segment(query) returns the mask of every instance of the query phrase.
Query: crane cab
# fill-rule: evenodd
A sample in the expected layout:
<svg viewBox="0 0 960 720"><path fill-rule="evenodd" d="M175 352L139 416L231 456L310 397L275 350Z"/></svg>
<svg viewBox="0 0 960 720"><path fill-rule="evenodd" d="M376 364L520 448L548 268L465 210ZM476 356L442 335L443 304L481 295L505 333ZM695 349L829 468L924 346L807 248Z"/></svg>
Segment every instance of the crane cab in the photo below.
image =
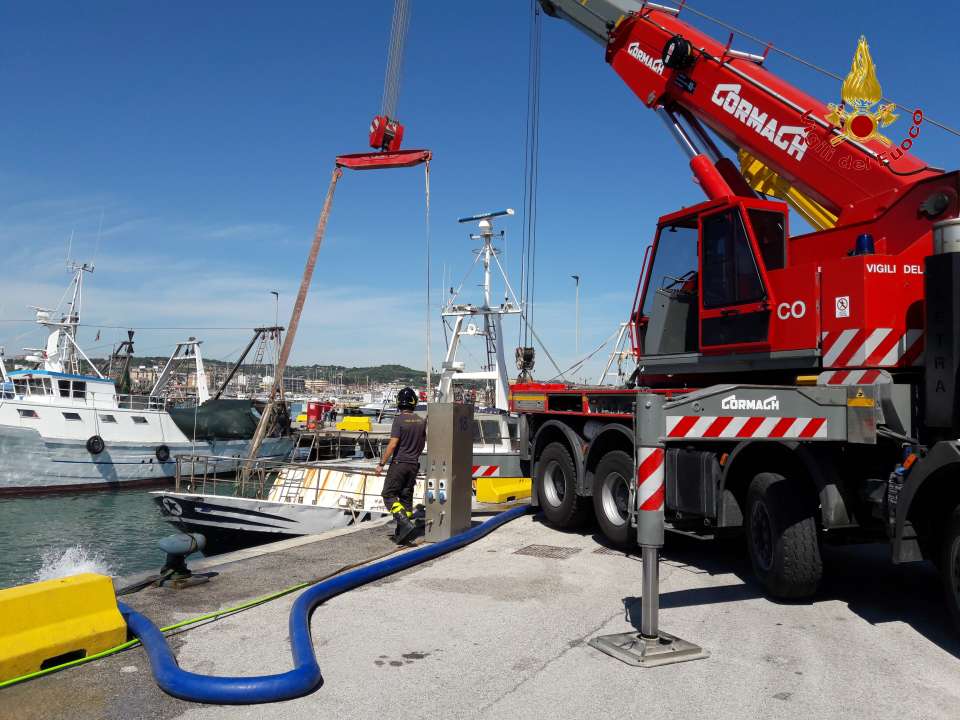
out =
<svg viewBox="0 0 960 720"><path fill-rule="evenodd" d="M813 367L818 361L818 277L815 263L790 268L789 259L787 206L780 202L742 198L724 198L703 203L660 218L652 250L642 274L631 319L634 350L644 375L675 375L736 369L749 370Z"/></svg>

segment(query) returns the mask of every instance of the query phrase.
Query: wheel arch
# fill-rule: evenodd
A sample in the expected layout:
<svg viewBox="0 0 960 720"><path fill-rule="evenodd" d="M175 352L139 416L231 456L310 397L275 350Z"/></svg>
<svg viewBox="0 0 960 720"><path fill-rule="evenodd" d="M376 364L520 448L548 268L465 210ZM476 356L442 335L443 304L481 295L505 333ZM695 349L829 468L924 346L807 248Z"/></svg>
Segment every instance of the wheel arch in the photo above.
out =
<svg viewBox="0 0 960 720"><path fill-rule="evenodd" d="M838 487L837 477L828 453L797 442L743 441L735 446L724 463L718 496L719 500L718 524L722 527L742 525L747 490L752 479L760 472L781 472L795 474L799 462L804 479L818 495L820 504L820 520L823 527L833 528L851 525L850 515ZM728 489L736 503L729 502Z"/></svg>
<svg viewBox="0 0 960 720"><path fill-rule="evenodd" d="M893 561L897 563L931 559L924 550L925 541L943 529L941 525L960 501L960 485L955 479L960 472L960 450L955 442L938 442L908 476L898 496L893 542Z"/></svg>
<svg viewBox="0 0 960 720"><path fill-rule="evenodd" d="M584 494L592 495L593 482L595 470L603 456L612 450L621 450L625 452L632 458L634 457L634 442L632 429L620 423L611 423L600 430L591 442L584 463L584 470L582 482Z"/></svg>
<svg viewBox="0 0 960 720"><path fill-rule="evenodd" d="M553 442L561 442L571 454L577 476L577 487L579 488L583 482L585 457L582 439L567 425L557 420L548 420L538 428L532 442L532 453L531 476L535 475L535 466L539 459L543 449ZM531 505L538 508L540 504L536 483L532 483Z"/></svg>

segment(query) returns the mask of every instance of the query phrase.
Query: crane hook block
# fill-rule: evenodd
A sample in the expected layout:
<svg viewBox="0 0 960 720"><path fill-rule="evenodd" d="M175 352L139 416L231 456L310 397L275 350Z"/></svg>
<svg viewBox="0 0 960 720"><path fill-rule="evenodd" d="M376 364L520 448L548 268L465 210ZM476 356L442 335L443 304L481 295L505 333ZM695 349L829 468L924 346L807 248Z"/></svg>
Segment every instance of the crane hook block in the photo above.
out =
<svg viewBox="0 0 960 720"><path fill-rule="evenodd" d="M379 151L390 152L397 152L400 148L405 127L397 121L385 115L378 115L373 118L370 127L370 146Z"/></svg>

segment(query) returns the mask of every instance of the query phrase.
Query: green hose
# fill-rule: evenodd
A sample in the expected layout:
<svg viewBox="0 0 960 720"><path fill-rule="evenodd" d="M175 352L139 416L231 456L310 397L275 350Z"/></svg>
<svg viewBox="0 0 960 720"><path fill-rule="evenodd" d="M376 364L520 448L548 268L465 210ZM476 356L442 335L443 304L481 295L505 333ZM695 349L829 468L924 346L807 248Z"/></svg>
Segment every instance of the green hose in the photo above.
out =
<svg viewBox="0 0 960 720"><path fill-rule="evenodd" d="M328 574L246 602L229 608L208 613L160 628L165 633L238 612L266 603L318 583L343 572L383 558L405 548L398 547L386 553L355 563L341 567ZM139 645L140 641L135 638L107 650L0 682L0 689L51 674L62 670L116 654Z"/></svg>

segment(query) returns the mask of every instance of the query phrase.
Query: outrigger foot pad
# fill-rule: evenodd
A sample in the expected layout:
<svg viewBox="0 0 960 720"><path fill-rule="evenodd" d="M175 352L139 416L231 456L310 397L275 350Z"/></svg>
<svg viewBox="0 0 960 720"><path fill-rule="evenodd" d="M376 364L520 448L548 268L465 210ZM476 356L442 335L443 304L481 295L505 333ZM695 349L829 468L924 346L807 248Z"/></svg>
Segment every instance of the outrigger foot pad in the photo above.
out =
<svg viewBox="0 0 960 720"><path fill-rule="evenodd" d="M656 637L648 638L636 632L602 636L591 639L587 644L632 666L651 667L708 658L710 653L697 645L663 632Z"/></svg>

